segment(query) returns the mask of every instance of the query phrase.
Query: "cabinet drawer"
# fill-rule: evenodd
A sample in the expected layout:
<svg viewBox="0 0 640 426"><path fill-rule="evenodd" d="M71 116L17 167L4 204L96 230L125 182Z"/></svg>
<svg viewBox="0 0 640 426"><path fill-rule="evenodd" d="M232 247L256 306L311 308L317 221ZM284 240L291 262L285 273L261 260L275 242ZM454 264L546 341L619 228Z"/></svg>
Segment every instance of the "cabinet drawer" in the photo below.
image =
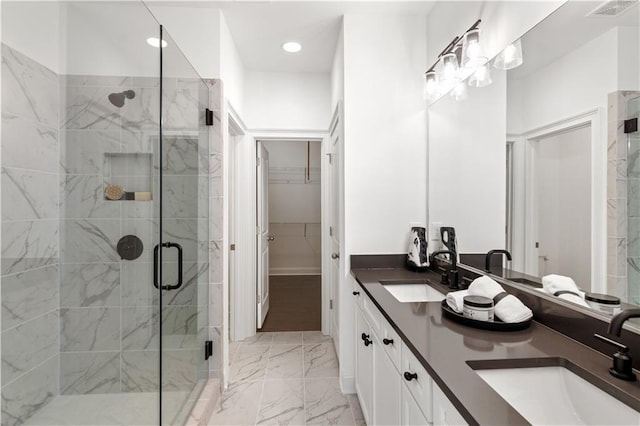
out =
<svg viewBox="0 0 640 426"><path fill-rule="evenodd" d="M410 393L407 386L403 383L401 387L401 399L402 403L401 412L401 420L400 424L404 426L429 426L430 424L420 409L414 398Z"/></svg>
<svg viewBox="0 0 640 426"><path fill-rule="evenodd" d="M404 343L402 343L401 352L401 366L400 373L402 376L402 380L418 405L428 422L433 422L432 409L432 380L426 370Z"/></svg>
<svg viewBox="0 0 640 426"><path fill-rule="evenodd" d="M359 297L360 298L361 308L366 320L367 320L371 327L373 332L380 337L381 334L381 326L384 318L377 307L372 301L366 294L367 293L362 292Z"/></svg>
<svg viewBox="0 0 640 426"><path fill-rule="evenodd" d="M380 337L381 343L385 351L391 360L395 368L400 372L401 366L401 354L402 340L393 328L384 317L382 317L381 324L381 330L379 335Z"/></svg>

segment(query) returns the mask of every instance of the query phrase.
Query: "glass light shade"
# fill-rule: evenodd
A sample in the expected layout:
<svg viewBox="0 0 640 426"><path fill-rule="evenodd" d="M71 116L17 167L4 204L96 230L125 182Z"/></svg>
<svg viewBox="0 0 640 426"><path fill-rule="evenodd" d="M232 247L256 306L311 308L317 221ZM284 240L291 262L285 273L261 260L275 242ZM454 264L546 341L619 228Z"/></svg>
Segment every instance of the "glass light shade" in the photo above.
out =
<svg viewBox="0 0 640 426"><path fill-rule="evenodd" d="M461 66L465 68L476 68L485 64L489 60L484 54L480 39L480 29L475 29L467 32L463 37L462 53Z"/></svg>
<svg viewBox="0 0 640 426"><path fill-rule="evenodd" d="M523 63L523 55L521 43L520 39L519 39L508 46L500 53L496 57L494 61L493 66L499 69L507 70L515 68L519 66Z"/></svg>
<svg viewBox="0 0 640 426"><path fill-rule="evenodd" d="M439 95L439 85L438 76L435 71L429 71L425 74L424 91L424 99L431 99Z"/></svg>
<svg viewBox="0 0 640 426"><path fill-rule="evenodd" d="M456 100L457 101L459 101L467 99L468 95L467 86L464 82L458 82L453 88L450 93L450 96Z"/></svg>
<svg viewBox="0 0 640 426"><path fill-rule="evenodd" d="M492 81L490 73L490 68L487 63L475 70L473 74L469 77L468 81L468 85L474 87L484 87L490 85Z"/></svg>
<svg viewBox="0 0 640 426"><path fill-rule="evenodd" d="M442 63L441 76L440 80L445 84L451 84L458 79L458 69L459 69L457 57L455 53L448 53L442 57Z"/></svg>

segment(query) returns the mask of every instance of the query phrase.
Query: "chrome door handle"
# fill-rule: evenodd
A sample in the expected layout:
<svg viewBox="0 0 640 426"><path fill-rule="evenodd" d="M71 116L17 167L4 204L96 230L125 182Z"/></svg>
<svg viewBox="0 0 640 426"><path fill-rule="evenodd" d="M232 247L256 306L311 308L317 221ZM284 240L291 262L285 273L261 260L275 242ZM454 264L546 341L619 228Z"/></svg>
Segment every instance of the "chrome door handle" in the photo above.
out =
<svg viewBox="0 0 640 426"><path fill-rule="evenodd" d="M268 241L270 242L275 240L275 236L268 236L267 238L267 242Z"/></svg>
<svg viewBox="0 0 640 426"><path fill-rule="evenodd" d="M335 252L331 254L331 258L334 259L334 260L339 258L339 253L335 253Z"/></svg>

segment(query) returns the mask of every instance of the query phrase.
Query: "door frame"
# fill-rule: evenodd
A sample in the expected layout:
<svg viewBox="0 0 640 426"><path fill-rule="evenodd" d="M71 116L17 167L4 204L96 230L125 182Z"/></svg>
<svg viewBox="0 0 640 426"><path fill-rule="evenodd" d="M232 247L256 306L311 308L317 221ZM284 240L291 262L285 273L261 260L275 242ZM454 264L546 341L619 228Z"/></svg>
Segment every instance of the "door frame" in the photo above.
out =
<svg viewBox="0 0 640 426"><path fill-rule="evenodd" d="M537 271L538 253L534 246L536 240L538 224L537 209L538 204L537 193L537 158L538 152L537 145L540 140L578 128L590 126L591 136L590 146L591 156L591 292L606 293L607 277L606 262L607 244L607 144L606 126L603 121L605 116L603 108L597 108L578 115L543 126L525 133L517 137L517 141L524 142L525 158L525 173L524 226L525 273L531 273ZM517 210L513 216L518 216Z"/></svg>
<svg viewBox="0 0 640 426"><path fill-rule="evenodd" d="M257 212L255 168L256 164L257 142L271 140L314 141L322 143L321 153L326 153L329 142L328 130L246 130L247 135L239 146L235 174L238 194L236 216L236 279L231 317L233 318L231 336L234 341L242 340L256 334L256 301L257 247L256 234ZM328 171L324 159L321 163L321 197L322 245L321 264L322 272L321 296L322 333L329 333L329 287L330 283L328 275L331 271L326 268L330 266L326 235L325 226L328 230L329 216L327 198Z"/></svg>

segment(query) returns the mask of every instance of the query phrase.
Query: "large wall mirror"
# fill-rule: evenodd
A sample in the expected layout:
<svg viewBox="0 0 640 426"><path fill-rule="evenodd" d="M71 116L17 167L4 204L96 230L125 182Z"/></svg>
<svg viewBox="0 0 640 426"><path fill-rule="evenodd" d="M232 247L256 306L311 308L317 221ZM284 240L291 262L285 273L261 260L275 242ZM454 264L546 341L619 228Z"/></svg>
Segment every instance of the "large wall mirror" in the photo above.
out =
<svg viewBox="0 0 640 426"><path fill-rule="evenodd" d="M507 248L514 255L507 268L534 277L555 274L571 276L582 290L617 295L624 302L640 305L640 132L624 133L624 122L640 115L640 6L637 2L625 10L597 10L603 2L569 1L519 39L524 63L508 71L491 66L491 84L485 87L467 87L466 96L445 95L429 106L429 223L455 227L459 253L485 253L490 250Z"/></svg>

